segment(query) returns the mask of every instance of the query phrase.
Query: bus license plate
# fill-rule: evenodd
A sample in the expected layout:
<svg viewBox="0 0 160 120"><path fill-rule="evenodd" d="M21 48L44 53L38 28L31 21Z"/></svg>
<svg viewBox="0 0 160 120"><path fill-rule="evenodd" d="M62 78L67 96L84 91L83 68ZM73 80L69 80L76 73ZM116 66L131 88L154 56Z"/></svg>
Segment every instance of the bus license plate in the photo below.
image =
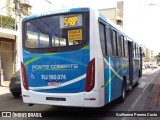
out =
<svg viewBox="0 0 160 120"><path fill-rule="evenodd" d="M48 86L55 86L56 87L61 86L61 83L59 82L48 82Z"/></svg>

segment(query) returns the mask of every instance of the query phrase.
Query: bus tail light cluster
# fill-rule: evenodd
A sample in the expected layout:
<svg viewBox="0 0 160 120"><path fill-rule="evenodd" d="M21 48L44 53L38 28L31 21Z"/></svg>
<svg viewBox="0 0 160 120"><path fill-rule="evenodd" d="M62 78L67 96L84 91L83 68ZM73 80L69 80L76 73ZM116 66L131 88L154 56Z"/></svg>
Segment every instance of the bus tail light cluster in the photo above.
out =
<svg viewBox="0 0 160 120"><path fill-rule="evenodd" d="M88 65L87 68L86 80L85 91L88 92L92 90L94 88L95 84L95 58L91 60Z"/></svg>
<svg viewBox="0 0 160 120"><path fill-rule="evenodd" d="M23 85L26 90L29 90L27 78L26 71L24 64L21 62L21 66L22 74L22 79Z"/></svg>

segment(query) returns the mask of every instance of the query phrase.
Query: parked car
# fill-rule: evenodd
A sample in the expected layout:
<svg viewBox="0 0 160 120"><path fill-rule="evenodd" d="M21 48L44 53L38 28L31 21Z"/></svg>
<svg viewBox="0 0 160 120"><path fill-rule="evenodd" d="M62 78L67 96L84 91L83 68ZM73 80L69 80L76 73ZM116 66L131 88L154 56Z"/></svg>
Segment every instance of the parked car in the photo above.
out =
<svg viewBox="0 0 160 120"><path fill-rule="evenodd" d="M20 70L18 70L10 79L9 87L10 91L11 92L13 96L17 98L18 97L20 97L21 93L21 88L20 75Z"/></svg>
<svg viewBox="0 0 160 120"><path fill-rule="evenodd" d="M153 69L158 67L157 66L156 64L152 64L151 68Z"/></svg>

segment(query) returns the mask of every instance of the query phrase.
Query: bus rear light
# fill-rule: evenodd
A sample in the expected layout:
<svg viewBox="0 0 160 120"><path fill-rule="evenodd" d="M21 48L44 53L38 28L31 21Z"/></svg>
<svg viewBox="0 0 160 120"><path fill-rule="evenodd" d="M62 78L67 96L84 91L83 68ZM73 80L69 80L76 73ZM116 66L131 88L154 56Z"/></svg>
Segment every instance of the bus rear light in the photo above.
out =
<svg viewBox="0 0 160 120"><path fill-rule="evenodd" d="M89 63L87 67L86 81L85 90L87 92L89 92L94 88L95 84L95 59L96 58L92 59Z"/></svg>
<svg viewBox="0 0 160 120"><path fill-rule="evenodd" d="M96 100L96 98L85 98L85 100L92 100L90 101L95 100Z"/></svg>
<svg viewBox="0 0 160 120"><path fill-rule="evenodd" d="M22 79L23 85L26 90L29 90L27 78L26 71L24 64L21 62L21 66L22 74Z"/></svg>

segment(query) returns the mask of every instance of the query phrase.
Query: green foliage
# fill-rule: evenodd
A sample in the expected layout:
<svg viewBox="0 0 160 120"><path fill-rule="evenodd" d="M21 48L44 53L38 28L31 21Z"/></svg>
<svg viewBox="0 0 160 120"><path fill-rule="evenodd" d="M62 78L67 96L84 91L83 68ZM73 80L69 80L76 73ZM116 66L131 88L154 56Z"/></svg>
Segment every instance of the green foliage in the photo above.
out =
<svg viewBox="0 0 160 120"><path fill-rule="evenodd" d="M155 56L152 61L154 62L157 61L157 57Z"/></svg>
<svg viewBox="0 0 160 120"><path fill-rule="evenodd" d="M160 51L157 56L158 57L160 58Z"/></svg>
<svg viewBox="0 0 160 120"><path fill-rule="evenodd" d="M145 57L144 62L149 62L149 60L150 59L146 58Z"/></svg>

